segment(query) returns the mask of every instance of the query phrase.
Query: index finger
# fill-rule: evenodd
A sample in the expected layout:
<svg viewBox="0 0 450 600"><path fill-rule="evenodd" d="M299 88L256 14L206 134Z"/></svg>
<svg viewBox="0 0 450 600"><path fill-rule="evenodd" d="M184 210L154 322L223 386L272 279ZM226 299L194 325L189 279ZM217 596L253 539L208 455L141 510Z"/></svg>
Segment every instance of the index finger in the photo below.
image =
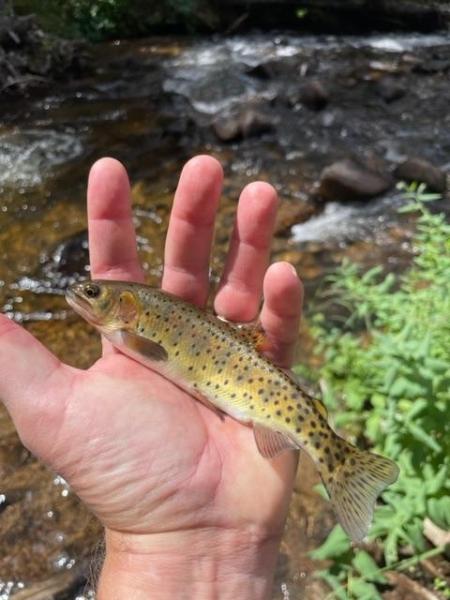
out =
<svg viewBox="0 0 450 600"><path fill-rule="evenodd" d="M135 232L132 219L130 186L126 170L120 162L112 158L103 158L96 162L91 169L88 184L88 220L90 264L92 278L136 281L142 282L144 278L138 257Z"/></svg>
<svg viewBox="0 0 450 600"><path fill-rule="evenodd" d="M89 233L89 247L91 278L96 279L106 279L142 282L144 277L138 258L135 231L132 218L130 185L125 167L117 160L110 158L103 158L96 162L91 169L89 176L87 196L88 227ZM112 345L103 338L103 352L112 352Z"/></svg>

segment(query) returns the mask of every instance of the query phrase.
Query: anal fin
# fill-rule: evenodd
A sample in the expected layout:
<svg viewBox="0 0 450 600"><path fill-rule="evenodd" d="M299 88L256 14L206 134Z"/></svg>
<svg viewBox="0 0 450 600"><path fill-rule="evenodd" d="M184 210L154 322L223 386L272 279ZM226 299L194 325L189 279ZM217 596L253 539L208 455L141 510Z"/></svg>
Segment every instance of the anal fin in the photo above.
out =
<svg viewBox="0 0 450 600"><path fill-rule="evenodd" d="M298 449L298 448L291 439L284 434L255 423L254 426L254 434L257 447L261 455L265 458L272 458L286 450L294 449Z"/></svg>

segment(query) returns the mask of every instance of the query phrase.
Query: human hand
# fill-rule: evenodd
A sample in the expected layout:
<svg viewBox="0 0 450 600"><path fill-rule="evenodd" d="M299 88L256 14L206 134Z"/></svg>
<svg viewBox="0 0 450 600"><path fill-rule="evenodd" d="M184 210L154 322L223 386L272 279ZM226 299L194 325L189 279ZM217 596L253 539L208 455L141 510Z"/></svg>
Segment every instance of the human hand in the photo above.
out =
<svg viewBox="0 0 450 600"><path fill-rule="evenodd" d="M64 365L21 327L0 316L0 398L5 402L22 440L29 449L65 479L105 526L107 554L99 588L99 599L139 598L266 598L270 588L279 543L287 511L296 465L296 453L286 453L270 461L259 456L251 429L227 417L222 419L164 378L128 358L104 342L103 355L87 372ZM232 321L249 321L256 317L263 288L265 301L259 318L270 342L269 356L282 367L289 367L298 329L302 289L292 266L281 262L266 269L277 204L276 192L266 183L252 183L242 191L225 271L214 302L215 312ZM209 258L216 210L221 189L222 171L216 160L201 155L188 162L182 172L173 207L166 242L162 288L202 307L208 296ZM92 278L143 281L131 217L129 184L124 168L114 159L103 159L95 164L89 178L88 210Z"/></svg>

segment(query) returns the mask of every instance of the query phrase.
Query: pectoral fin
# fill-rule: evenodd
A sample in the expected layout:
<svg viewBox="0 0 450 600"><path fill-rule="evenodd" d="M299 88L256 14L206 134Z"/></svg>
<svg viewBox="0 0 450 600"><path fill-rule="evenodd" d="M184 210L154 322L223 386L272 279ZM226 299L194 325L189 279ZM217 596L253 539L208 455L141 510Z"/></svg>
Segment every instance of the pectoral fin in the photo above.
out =
<svg viewBox="0 0 450 600"><path fill-rule="evenodd" d="M254 424L254 433L256 444L261 455L265 458L272 458L286 450L299 448L284 434L270 429L262 425Z"/></svg>
<svg viewBox="0 0 450 600"><path fill-rule="evenodd" d="M164 347L149 339L127 331L121 331L121 335L122 343L130 350L144 357L154 361L166 361L168 358L168 354Z"/></svg>

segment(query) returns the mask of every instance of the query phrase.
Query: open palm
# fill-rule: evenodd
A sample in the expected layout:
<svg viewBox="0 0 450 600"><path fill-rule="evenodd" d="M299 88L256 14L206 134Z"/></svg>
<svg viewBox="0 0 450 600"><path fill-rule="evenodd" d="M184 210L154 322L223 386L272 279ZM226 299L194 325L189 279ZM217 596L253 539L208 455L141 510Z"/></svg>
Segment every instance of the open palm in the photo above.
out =
<svg viewBox="0 0 450 600"><path fill-rule="evenodd" d="M270 461L258 455L251 428L214 413L164 378L123 355L104 342L103 356L87 372L63 365L22 328L0 316L0 397L5 403L26 446L64 478L110 531L120 534L149 534L212 528L246 531L276 537L282 532L297 458L292 451ZM216 313L235 321L248 321L256 318L263 289L265 301L259 318L270 343L270 357L284 367L289 367L298 328L302 291L294 269L283 262L266 269L277 203L276 192L266 183L252 183L242 191L228 257L215 302ZM221 189L222 171L216 160L201 155L189 161L182 172L173 207L166 243L163 288L203 307L208 294L209 259L216 210ZM89 180L88 205L91 269L93 278L142 281L131 215L129 186L125 169L114 159L103 159L94 165Z"/></svg>

